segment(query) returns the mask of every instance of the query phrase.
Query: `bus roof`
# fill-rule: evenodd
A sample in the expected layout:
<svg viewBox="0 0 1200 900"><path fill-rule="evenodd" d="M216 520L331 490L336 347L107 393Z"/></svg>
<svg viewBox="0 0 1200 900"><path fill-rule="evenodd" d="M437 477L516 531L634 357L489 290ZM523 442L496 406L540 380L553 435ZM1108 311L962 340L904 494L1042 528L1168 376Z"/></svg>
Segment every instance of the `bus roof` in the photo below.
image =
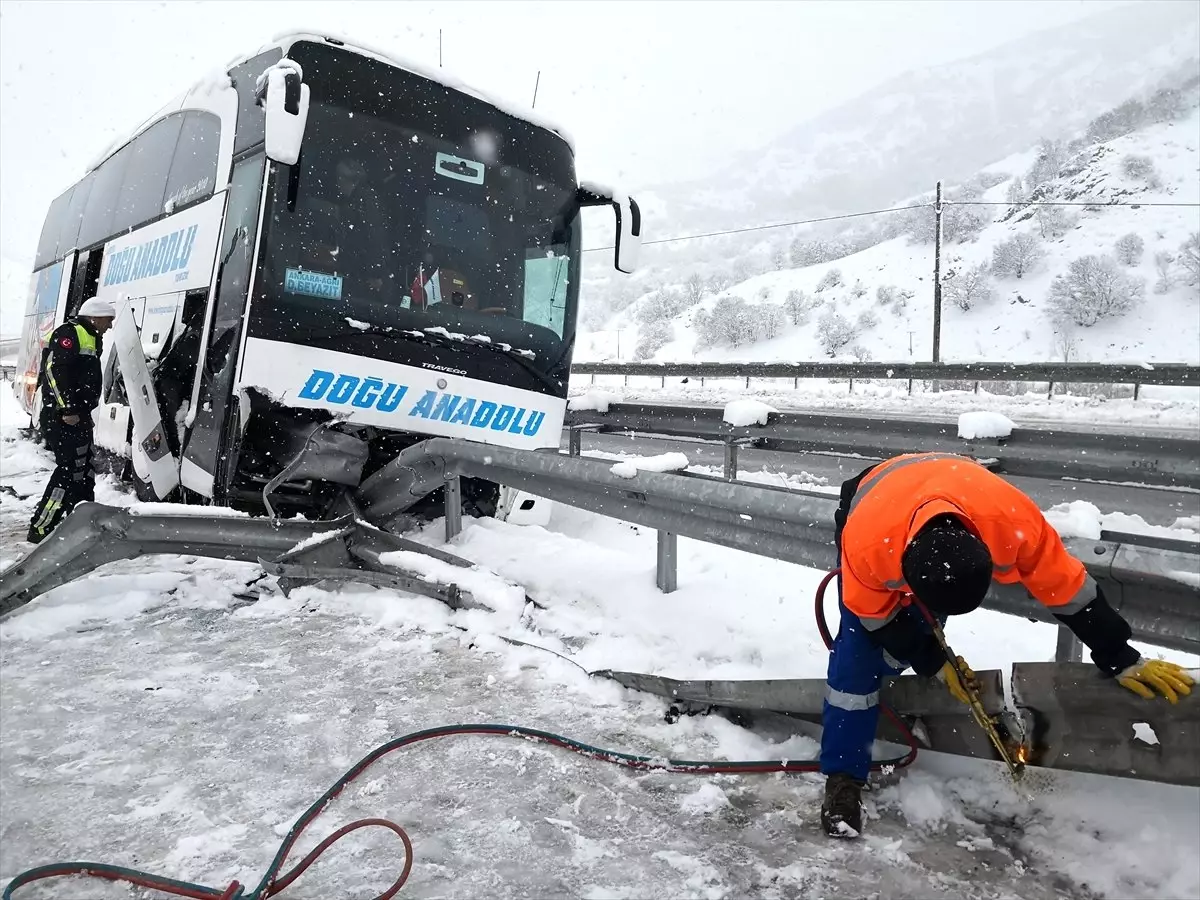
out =
<svg viewBox="0 0 1200 900"><path fill-rule="evenodd" d="M443 69L434 69L332 32L300 29L280 33L252 53L237 57L226 65L223 71L211 74L197 82L162 107L133 130L112 141L86 168L84 174L90 173L116 152L165 115L185 107L188 98L230 85L228 70L272 48L280 48L286 54L291 45L301 40L324 42L376 59L474 97L494 106L503 112L558 135L575 152L574 140L565 129L537 113L532 109L500 101L465 83Z"/></svg>

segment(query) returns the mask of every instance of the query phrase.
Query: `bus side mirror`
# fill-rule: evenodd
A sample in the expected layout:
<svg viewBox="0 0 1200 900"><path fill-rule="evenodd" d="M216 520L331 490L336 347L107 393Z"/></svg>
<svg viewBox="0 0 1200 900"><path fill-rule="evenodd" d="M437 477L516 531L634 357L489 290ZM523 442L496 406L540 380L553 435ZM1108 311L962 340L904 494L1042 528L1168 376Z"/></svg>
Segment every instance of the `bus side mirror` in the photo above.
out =
<svg viewBox="0 0 1200 900"><path fill-rule="evenodd" d="M284 58L264 72L256 82L256 96L265 113L265 151L269 159L284 165L294 165L299 158L308 116L310 92L309 86L303 83L303 73L300 65L293 60Z"/></svg>
<svg viewBox="0 0 1200 900"><path fill-rule="evenodd" d="M612 205L616 216L616 231L614 253L614 268L625 274L632 274L638 267L642 240L641 217L640 209L634 200L621 192L595 184L581 184L577 193L580 207Z"/></svg>

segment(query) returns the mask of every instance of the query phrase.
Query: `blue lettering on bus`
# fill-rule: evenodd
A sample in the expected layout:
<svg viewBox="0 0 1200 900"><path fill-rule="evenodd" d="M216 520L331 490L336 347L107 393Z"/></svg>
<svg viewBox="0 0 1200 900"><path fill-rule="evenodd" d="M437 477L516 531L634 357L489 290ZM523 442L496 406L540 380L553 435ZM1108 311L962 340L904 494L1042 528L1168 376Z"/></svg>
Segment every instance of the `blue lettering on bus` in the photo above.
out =
<svg viewBox="0 0 1200 900"><path fill-rule="evenodd" d="M408 412L407 416L442 421L474 429L500 431L533 437L538 433L545 420L545 412L507 405L427 389ZM302 399L337 406L350 405L359 409L374 409L386 413L396 412L409 387L374 377L365 378L314 368L297 394Z"/></svg>
<svg viewBox="0 0 1200 900"><path fill-rule="evenodd" d="M194 225L174 231L167 235L130 246L115 253L110 257L103 282L103 286L121 285L157 275L182 271L189 264L199 226Z"/></svg>

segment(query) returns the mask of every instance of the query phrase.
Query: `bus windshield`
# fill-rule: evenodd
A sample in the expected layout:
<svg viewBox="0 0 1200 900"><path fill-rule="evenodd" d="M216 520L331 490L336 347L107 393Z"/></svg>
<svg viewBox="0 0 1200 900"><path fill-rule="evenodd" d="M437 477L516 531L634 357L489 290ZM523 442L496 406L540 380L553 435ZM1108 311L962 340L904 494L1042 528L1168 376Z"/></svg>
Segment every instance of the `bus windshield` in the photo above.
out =
<svg viewBox="0 0 1200 900"><path fill-rule="evenodd" d="M554 134L506 114L483 101L379 61L325 45L301 41L288 54L301 65L312 97L302 154L296 166L275 168L263 228L264 253L251 310L250 335L404 360L404 340L347 343L369 331L428 332L462 338L463 353L472 353L471 341L507 345L545 372L560 367L572 347L579 283L579 233L573 157L567 143Z"/></svg>

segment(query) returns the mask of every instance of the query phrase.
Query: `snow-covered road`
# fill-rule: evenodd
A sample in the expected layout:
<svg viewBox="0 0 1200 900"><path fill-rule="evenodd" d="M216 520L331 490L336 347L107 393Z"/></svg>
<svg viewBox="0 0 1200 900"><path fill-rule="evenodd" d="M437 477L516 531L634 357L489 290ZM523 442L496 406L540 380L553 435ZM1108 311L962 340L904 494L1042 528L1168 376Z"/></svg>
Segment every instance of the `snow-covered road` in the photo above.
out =
<svg viewBox="0 0 1200 900"><path fill-rule="evenodd" d="M94 580L88 601L31 610L3 626L3 824L0 828L0 877L59 858L122 863L205 884L255 883L293 819L356 759L387 738L438 724L492 720L548 728L615 749L692 758L810 758L815 747L803 737L776 746L715 716L663 723L663 703L590 678L554 656L498 643L462 614L451 614L434 601L369 590L307 591L245 603L231 598L254 568L178 560L172 572ZM417 863L403 897L1000 897L1195 896L1194 860L1171 858L1195 842L1184 793L1137 785L1142 801L1111 816L1070 808L1083 793L1068 780L1040 785L1032 805L1017 798L994 769L950 780L918 766L896 784L869 796L869 833L856 845L828 842L817 831L821 779L815 776L680 776L632 773L558 751L502 739L459 737L407 749L377 764L320 819L302 853L335 827L362 816L387 816L410 830ZM297 898L368 897L391 881L401 862L394 838L364 833L350 838L292 890ZM126 889L100 884L25 888L26 897L124 897Z"/></svg>
<svg viewBox="0 0 1200 900"><path fill-rule="evenodd" d="M812 625L810 600L819 572L681 539L679 592L664 597L654 589L654 532L560 506L546 529L472 520L448 548L524 586L545 609L524 611L501 582L478 590L498 611L450 611L434 600L362 587L299 590L286 599L250 565L158 556L116 564L39 599L0 624L0 881L30 866L70 859L124 864L223 888L233 877L254 885L291 822L349 765L387 738L446 723L500 722L545 728L616 750L688 758L811 758L816 745L795 735L778 744L713 715L664 722L665 703L598 679L550 653L504 643L506 635L567 654L587 670L609 667L687 677L823 676L826 655ZM993 765L924 756L896 782L868 795L869 827L861 843L829 842L818 833L819 776L691 776L635 773L539 746L498 738L456 737L407 749L377 764L318 820L300 854L341 823L367 816L387 816L409 829L417 862L403 897L962 897L969 898L1200 897L1200 791L1043 772L1031 780L1032 798L1016 795ZM362 831L347 839L283 896L326 900L373 895L392 881L402 862L394 837ZM977 670L1053 656L1054 628L981 612L950 627L950 638ZM12 560L48 463L45 453L17 439L11 417L0 426L0 555ZM124 887L79 881L24 888L16 898L129 898ZM108 502L131 503L106 480L99 495ZM418 538L443 547L436 522Z"/></svg>

